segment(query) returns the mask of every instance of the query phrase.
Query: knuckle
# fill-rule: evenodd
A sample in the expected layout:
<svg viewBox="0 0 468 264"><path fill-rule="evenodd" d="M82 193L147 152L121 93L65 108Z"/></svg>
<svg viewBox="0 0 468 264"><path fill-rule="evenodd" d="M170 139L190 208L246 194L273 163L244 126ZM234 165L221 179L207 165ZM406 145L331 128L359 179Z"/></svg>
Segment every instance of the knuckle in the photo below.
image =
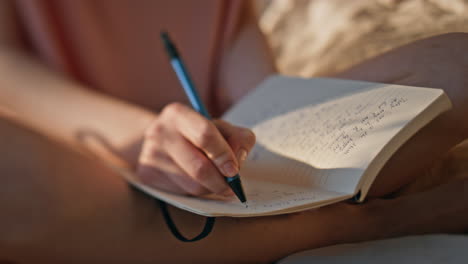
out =
<svg viewBox="0 0 468 264"><path fill-rule="evenodd" d="M232 129L232 125L229 123L221 119L215 119L212 121L215 126L221 131L223 131L227 132Z"/></svg>
<svg viewBox="0 0 468 264"><path fill-rule="evenodd" d="M162 114L165 115L171 116L176 115L178 115L182 113L185 107L184 105L178 102L174 102L167 105L163 110Z"/></svg>
<svg viewBox="0 0 468 264"><path fill-rule="evenodd" d="M207 146L213 142L216 136L216 131L214 125L207 121L200 123L195 140L197 145L202 148Z"/></svg>
<svg viewBox="0 0 468 264"><path fill-rule="evenodd" d="M153 139L157 139L158 138L163 134L165 129L163 124L161 122L155 121L157 122L153 122L145 131L145 135L144 133L145 138Z"/></svg>

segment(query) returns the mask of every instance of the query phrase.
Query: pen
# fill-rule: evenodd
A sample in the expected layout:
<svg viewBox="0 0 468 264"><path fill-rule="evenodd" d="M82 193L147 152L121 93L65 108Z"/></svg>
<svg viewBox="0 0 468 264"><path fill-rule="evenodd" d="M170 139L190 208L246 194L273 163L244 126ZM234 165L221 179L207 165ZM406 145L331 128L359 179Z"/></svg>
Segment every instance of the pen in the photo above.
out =
<svg viewBox="0 0 468 264"><path fill-rule="evenodd" d="M170 62L192 106L195 110L206 118L211 120L211 117L206 109L203 104L187 71L181 58L178 53L177 49L170 39L167 32L161 32L161 38L164 45L166 51L170 59ZM224 177L226 181L239 200L243 203L246 203L246 198L242 187L240 178L238 174L232 177Z"/></svg>

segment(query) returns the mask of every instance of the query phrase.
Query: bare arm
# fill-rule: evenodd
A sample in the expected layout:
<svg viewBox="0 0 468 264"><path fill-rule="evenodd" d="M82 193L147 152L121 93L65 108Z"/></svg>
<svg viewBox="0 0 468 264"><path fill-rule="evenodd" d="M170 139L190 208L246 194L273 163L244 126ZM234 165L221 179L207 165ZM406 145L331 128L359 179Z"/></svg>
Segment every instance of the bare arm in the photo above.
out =
<svg viewBox="0 0 468 264"><path fill-rule="evenodd" d="M139 107L115 99L93 91L67 78L56 72L51 71L26 49L18 35L18 31L11 1L0 1L0 106L16 113L18 118L31 124L37 128L52 134L72 144L83 144L86 139L91 150L100 153L103 157L111 158L110 154L96 138L98 134L123 157L128 161L136 161L136 153L124 153L124 149L140 139L144 129L154 117L155 115Z"/></svg>
<svg viewBox="0 0 468 264"><path fill-rule="evenodd" d="M90 150L100 153L104 157L109 154L117 154L126 157L127 161L137 161L134 153L127 155L122 151L142 138L143 132L155 115L141 108L93 91L66 78L48 69L33 57L22 50L4 47L0 51L0 76L0 105L5 108L18 114L18 118L29 123L38 129L52 134L72 144L82 144L86 142ZM120 153L107 153L108 148L102 148L101 140L105 140L106 144L111 146Z"/></svg>

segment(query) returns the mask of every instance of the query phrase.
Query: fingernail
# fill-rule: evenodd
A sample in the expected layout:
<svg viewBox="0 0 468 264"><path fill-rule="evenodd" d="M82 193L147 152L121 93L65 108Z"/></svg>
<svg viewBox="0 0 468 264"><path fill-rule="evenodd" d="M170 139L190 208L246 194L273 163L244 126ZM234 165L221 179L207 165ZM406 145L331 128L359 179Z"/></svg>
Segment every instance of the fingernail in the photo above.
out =
<svg viewBox="0 0 468 264"><path fill-rule="evenodd" d="M247 156L247 152L246 150L242 148L242 150L241 148L238 152L237 158L238 157L239 162L244 162L246 160Z"/></svg>
<svg viewBox="0 0 468 264"><path fill-rule="evenodd" d="M228 161L222 166L223 174L226 176L231 177L236 175L237 174L237 170L233 162L232 161Z"/></svg>
<svg viewBox="0 0 468 264"><path fill-rule="evenodd" d="M241 132L243 137L249 137L253 135L253 132L249 129L245 129Z"/></svg>

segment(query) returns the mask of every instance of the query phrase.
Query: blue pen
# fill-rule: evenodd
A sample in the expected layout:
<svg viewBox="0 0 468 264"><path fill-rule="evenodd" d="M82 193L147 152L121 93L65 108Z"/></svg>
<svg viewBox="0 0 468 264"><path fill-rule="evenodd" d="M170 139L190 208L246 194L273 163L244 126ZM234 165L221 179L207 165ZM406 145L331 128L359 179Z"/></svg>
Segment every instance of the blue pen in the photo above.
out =
<svg viewBox="0 0 468 264"><path fill-rule="evenodd" d="M203 104L187 71L181 58L178 53L177 49L170 39L167 32L162 32L161 37L167 53L170 59L170 62L193 108L199 113L205 117L210 120L211 117L206 109ZM235 194L242 203L246 203L246 198L242 187L240 178L238 174L233 177L225 177L226 181Z"/></svg>

